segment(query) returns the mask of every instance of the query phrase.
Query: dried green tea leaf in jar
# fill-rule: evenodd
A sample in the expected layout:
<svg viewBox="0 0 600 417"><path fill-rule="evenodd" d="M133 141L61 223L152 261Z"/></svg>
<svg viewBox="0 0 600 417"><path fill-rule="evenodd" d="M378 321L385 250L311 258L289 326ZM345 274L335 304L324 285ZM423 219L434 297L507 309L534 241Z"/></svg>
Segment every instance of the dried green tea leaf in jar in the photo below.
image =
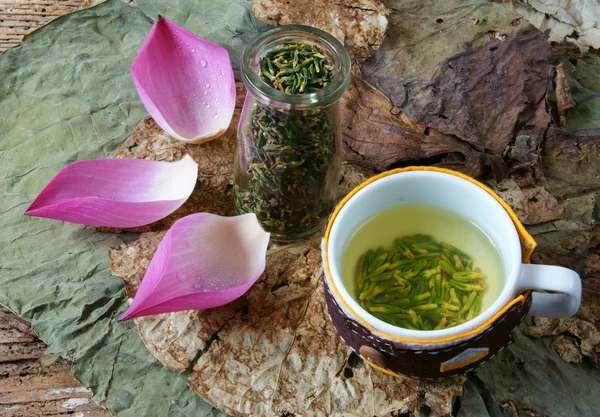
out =
<svg viewBox="0 0 600 417"><path fill-rule="evenodd" d="M315 29L307 29L306 38L310 41L292 40L274 41L272 48L263 48L260 56L255 56L254 62L259 62L254 70L268 88L261 91L262 95L252 95L250 87L238 131L238 151L234 182L234 196L238 211L242 213L254 212L262 226L276 240L285 241L301 239L319 230L324 224L334 206L334 194L338 181L341 158L341 135L338 100L348 81L336 84L336 93L322 102L317 98L312 98L301 105L296 97L308 95L327 88L336 78L349 76L349 60L346 51L335 41L341 49L331 48L332 42L318 42L329 35ZM244 80L246 84L247 75L243 62Z"/></svg>
<svg viewBox="0 0 600 417"><path fill-rule="evenodd" d="M315 92L327 86L331 79L333 68L332 62L318 46L300 42L290 42L284 44L280 47L268 52L259 60L260 72L260 77L273 88L283 92L294 94L310 93Z"/></svg>

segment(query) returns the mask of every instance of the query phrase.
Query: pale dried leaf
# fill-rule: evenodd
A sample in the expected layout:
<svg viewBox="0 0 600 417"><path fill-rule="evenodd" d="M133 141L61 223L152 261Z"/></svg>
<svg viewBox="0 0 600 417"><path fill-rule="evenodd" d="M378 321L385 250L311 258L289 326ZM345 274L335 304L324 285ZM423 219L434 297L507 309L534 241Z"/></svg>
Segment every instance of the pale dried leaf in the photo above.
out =
<svg viewBox="0 0 600 417"><path fill-rule="evenodd" d="M326 312L323 288L320 246L320 238L311 241L288 245L272 244L267 254L267 267L264 274L246 294L234 302L222 307L201 311L185 311L136 319L137 328L149 351L168 368L181 372L194 367L188 382L198 394L218 408L235 416L277 416L289 413L299 416L384 416L418 410L421 405L426 405L440 414L450 413L453 397L461 393L464 377L429 384L391 377L371 368L356 357L338 336ZM118 154L124 157L177 158L180 151L191 154L205 173L203 180L210 183L227 183L231 177L233 161L233 146L224 145L229 139L225 138L199 145L187 145L185 151L149 121L143 121ZM110 250L111 272L123 278L129 297L133 296L165 231L143 233L137 241ZM339 199L369 177L373 172L345 163L337 194ZM208 155L215 155L215 148L202 153L199 149L222 144L216 151L219 169L209 170ZM214 204L215 195L198 192L198 201L207 206ZM219 206L215 205L212 212L224 214ZM187 213L175 213L173 220Z"/></svg>
<svg viewBox="0 0 600 417"><path fill-rule="evenodd" d="M584 281L581 307L575 316L565 319L551 319L538 317L534 317L534 324L525 330L526 334L537 338L545 336L558 335L565 336L560 341L554 340L552 346L565 360L580 356L589 356L594 363L598 364L598 358L597 354L600 350L600 312L599 287L597 278L588 278ZM563 340L567 336L569 341ZM573 353L576 349L577 355Z"/></svg>
<svg viewBox="0 0 600 417"><path fill-rule="evenodd" d="M463 386L466 379L466 375L460 375L450 379L425 384L423 388L424 393L422 403L432 409L436 413L440 415L449 415L452 410L452 403L453 397L462 395L463 391Z"/></svg>
<svg viewBox="0 0 600 417"><path fill-rule="evenodd" d="M522 188L512 179L507 179L493 186L494 191L503 198L504 201L510 205L517 215L522 223L529 225L541 223L559 219L563 216L564 209L557 199L544 188L540 186Z"/></svg>
<svg viewBox="0 0 600 417"><path fill-rule="evenodd" d="M340 183L336 191L336 196L338 200L340 200L356 187L368 179L375 174L374 172L349 163L343 163L341 167L341 178Z"/></svg>
<svg viewBox="0 0 600 417"><path fill-rule="evenodd" d="M575 363L580 362L583 356L576 339L564 335L560 335L553 341L551 345L561 357L564 361L569 362Z"/></svg>
<svg viewBox="0 0 600 417"><path fill-rule="evenodd" d="M515 10L541 31L549 33L549 41L555 43L569 42L576 45L582 52L586 52L591 48L600 49L600 29L597 24L600 19L600 6L595 1L577 0L529 0L525 1L513 0Z"/></svg>
<svg viewBox="0 0 600 417"><path fill-rule="evenodd" d="M138 331L148 350L162 363L167 367L178 372L182 372L189 368L198 352L204 348L206 342L197 336L199 329L197 318L198 311L182 311L169 315L163 314L135 319Z"/></svg>
<svg viewBox="0 0 600 417"><path fill-rule="evenodd" d="M453 396L460 395L464 378L460 377L433 383L423 383L391 377L374 370L362 362L350 364L351 350L341 341L328 318L325 308L320 257L319 240L288 246L275 246L269 251L267 272L244 297L235 303L215 309L196 312L180 312L136 319L138 330L149 350L165 365L180 372L186 369L200 350L207 349L196 364L190 378L190 385L203 397L219 408L233 415L271 416L292 413L298 416L329 415L362 416L367 414L380 416L417 409L423 403L442 415L450 412ZM144 251L148 259L154 251L148 245L155 233L142 234L140 241L111 250L113 273L133 278L144 272L137 256Z"/></svg>
<svg viewBox="0 0 600 417"><path fill-rule="evenodd" d="M263 22L275 26L281 25L300 24L315 27L328 32L342 42L349 51L359 57L368 56L372 50L378 49L382 42L387 26L386 15L390 12L380 0L317 0L311 1L309 7L305 2L281 0L252 0L252 7L257 18Z"/></svg>

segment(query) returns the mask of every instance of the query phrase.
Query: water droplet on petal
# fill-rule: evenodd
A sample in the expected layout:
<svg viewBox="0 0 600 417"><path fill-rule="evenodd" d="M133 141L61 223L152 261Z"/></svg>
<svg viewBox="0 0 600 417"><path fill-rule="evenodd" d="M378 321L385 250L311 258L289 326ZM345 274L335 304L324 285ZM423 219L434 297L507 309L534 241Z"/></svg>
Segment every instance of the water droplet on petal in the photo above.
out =
<svg viewBox="0 0 600 417"><path fill-rule="evenodd" d="M205 86L206 88L210 88L210 84L208 83L206 83Z"/></svg>
<svg viewBox="0 0 600 417"><path fill-rule="evenodd" d="M206 108L211 108L211 105L207 103L206 106Z"/></svg>
<svg viewBox="0 0 600 417"><path fill-rule="evenodd" d="M206 67L207 65L207 61L203 59L202 60L201 58L200 63L202 67Z"/></svg>
<svg viewBox="0 0 600 417"><path fill-rule="evenodd" d="M208 91L206 89L204 92L204 95L208 95Z"/></svg>
<svg viewBox="0 0 600 417"><path fill-rule="evenodd" d="M180 281L185 281L187 279L187 275L184 273L178 273L177 275L177 279Z"/></svg>
<svg viewBox="0 0 600 417"><path fill-rule="evenodd" d="M198 282L194 283L193 287L196 289L203 289L204 287L203 283L201 282Z"/></svg>
<svg viewBox="0 0 600 417"><path fill-rule="evenodd" d="M214 114L213 117L213 119L218 119L220 116L218 114Z"/></svg>
<svg viewBox="0 0 600 417"><path fill-rule="evenodd" d="M195 47L194 49L193 47L191 50L192 53L195 53L196 51Z"/></svg>

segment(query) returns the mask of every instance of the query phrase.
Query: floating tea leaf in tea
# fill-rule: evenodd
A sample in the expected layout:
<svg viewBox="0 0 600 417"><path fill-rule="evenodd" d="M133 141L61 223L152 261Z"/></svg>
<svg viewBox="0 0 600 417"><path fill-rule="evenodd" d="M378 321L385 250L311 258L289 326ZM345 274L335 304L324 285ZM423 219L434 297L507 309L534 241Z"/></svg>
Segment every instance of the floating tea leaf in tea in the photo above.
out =
<svg viewBox="0 0 600 417"><path fill-rule="evenodd" d="M350 273L355 280L348 288L355 288L355 298L364 309L381 320L400 327L419 330L436 330L456 326L474 318L494 301L502 287L502 267L500 258L492 242L478 227L457 215L446 210L425 206L401 206L382 213L369 220L351 237L344 254L346 282ZM432 231L438 236L443 235L455 243L459 242L464 251L442 239L433 238ZM387 245L374 248L372 242L377 239ZM474 253L486 255L478 259L486 262L475 262ZM354 274L348 267L348 262L355 266ZM415 230L426 230L426 233L414 233ZM387 244L392 236L393 244ZM353 260L352 255L357 256L359 260Z"/></svg>

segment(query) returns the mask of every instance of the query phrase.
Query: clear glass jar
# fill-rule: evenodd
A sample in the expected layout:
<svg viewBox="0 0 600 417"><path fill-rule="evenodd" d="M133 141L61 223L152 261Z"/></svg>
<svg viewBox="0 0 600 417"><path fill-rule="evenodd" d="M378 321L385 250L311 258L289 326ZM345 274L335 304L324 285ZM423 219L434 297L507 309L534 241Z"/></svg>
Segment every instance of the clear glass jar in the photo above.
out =
<svg viewBox="0 0 600 417"><path fill-rule="evenodd" d="M334 37L320 30L304 26L283 26L266 32L245 48L242 60L242 79L248 90L238 128L238 136L234 175L234 194L237 210L241 213L254 212L264 230L270 233L274 241L293 241L305 238L321 230L335 206L334 192L338 184L342 150L339 99L349 83L351 65L348 53ZM301 94L284 93L269 86L259 76L259 58L288 42L299 42L315 45L328 57L333 66L331 82L316 92Z"/></svg>

